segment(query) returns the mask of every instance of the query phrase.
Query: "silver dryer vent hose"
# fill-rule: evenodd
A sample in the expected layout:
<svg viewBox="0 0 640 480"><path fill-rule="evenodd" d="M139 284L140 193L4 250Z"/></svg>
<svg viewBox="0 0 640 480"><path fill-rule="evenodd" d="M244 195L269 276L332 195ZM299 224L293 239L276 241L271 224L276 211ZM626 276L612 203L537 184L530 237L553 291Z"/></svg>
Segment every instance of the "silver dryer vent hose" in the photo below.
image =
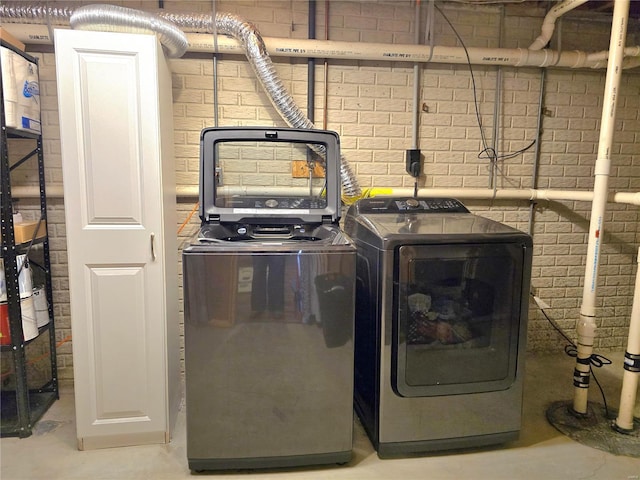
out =
<svg viewBox="0 0 640 480"><path fill-rule="evenodd" d="M314 125L296 104L278 76L262 38L256 27L251 23L233 14L225 13L217 13L215 17L215 25L212 24L212 16L207 14L199 15L187 15L162 12L161 16L189 32L201 32L226 34L237 40L242 46L253 70L269 97L273 105L290 127L306 129L315 129ZM357 197L362 194L356 178L347 160L341 155L340 172L344 195L348 197Z"/></svg>
<svg viewBox="0 0 640 480"><path fill-rule="evenodd" d="M174 24L154 14L114 5L88 5L76 9L70 17L70 25L72 29L114 32L143 33L151 33L155 32L170 58L178 58L185 54L188 47L188 41L185 34Z"/></svg>
<svg viewBox="0 0 640 480"><path fill-rule="evenodd" d="M180 14L162 11L156 15L127 8L110 5L90 5L78 8L65 6L56 7L40 2L33 4L26 2L3 2L0 6L0 20L13 23L34 23L54 25L63 25L69 22L73 28L137 33L151 31L157 33L160 41L167 51L169 56L178 57L183 55L187 47L184 31L228 35L237 40L242 46L251 66L273 105L290 127L298 128L315 129L314 125L298 107L278 77L261 35L253 24L235 15L226 13L216 13L214 24L212 15L205 14ZM343 194L347 197L357 197L362 194L357 180L346 159L342 155L340 169Z"/></svg>

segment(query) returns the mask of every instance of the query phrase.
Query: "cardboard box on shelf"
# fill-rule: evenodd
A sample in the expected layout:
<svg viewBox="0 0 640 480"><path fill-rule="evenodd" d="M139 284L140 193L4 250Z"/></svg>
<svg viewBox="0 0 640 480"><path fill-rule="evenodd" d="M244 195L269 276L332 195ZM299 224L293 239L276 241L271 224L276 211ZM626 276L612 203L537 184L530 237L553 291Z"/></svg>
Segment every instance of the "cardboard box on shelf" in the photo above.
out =
<svg viewBox="0 0 640 480"><path fill-rule="evenodd" d="M40 95L38 73L38 65L7 47L1 45L0 50L2 73L2 88L4 100L4 111L6 127L22 130L39 135L41 131L40 110Z"/></svg>
<svg viewBox="0 0 640 480"><path fill-rule="evenodd" d="M22 51L25 51L25 44L16 38L4 28L0 27L0 39L8 43Z"/></svg>
<svg viewBox="0 0 640 480"><path fill-rule="evenodd" d="M14 225L15 244L30 242L33 237L38 223L38 221L31 222L27 222L19 223ZM40 224L38 231L35 237L36 239L44 237L46 234L46 221L43 220Z"/></svg>

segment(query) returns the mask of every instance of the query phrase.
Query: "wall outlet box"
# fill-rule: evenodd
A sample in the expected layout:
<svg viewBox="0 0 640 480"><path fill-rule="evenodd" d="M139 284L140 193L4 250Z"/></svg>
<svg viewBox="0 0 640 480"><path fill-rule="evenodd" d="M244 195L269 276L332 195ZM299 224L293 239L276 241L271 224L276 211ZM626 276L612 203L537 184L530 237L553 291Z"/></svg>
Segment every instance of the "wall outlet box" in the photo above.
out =
<svg viewBox="0 0 640 480"><path fill-rule="evenodd" d="M292 178L309 178L309 166L307 161L303 160L294 160L292 163ZM316 162L313 168L313 178L325 178L325 173L324 169L322 165Z"/></svg>

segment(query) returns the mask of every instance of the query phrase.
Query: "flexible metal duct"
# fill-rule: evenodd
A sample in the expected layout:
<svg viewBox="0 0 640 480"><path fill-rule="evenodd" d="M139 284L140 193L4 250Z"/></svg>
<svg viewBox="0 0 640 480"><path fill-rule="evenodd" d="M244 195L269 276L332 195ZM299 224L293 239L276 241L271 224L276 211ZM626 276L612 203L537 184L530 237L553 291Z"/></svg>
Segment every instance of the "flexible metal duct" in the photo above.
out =
<svg viewBox="0 0 640 480"><path fill-rule="evenodd" d="M32 3L22 2L3 2L0 6L0 17L3 22L10 23L38 24L67 25L72 14L76 8L68 5L51 5L41 2Z"/></svg>
<svg viewBox="0 0 640 480"><path fill-rule="evenodd" d="M70 23L73 29L98 29L133 33L153 31L159 34L159 39L169 52L175 52L175 56L180 56L185 52L182 48L184 34L180 28L188 28L195 31L212 33L223 34L229 35L241 44L252 68L275 108L290 127L312 129L316 127L298 107L278 77L263 40L257 29L254 25L235 15L223 13L216 14L214 23L211 15L177 14L162 12L161 16L110 5L92 5L76 8L71 7L55 8L43 3L30 4L19 2L5 3L0 6L0 18L16 23L46 23L50 25L63 25ZM357 180L346 159L342 155L340 170L344 196L357 198L361 193Z"/></svg>
<svg viewBox="0 0 640 480"><path fill-rule="evenodd" d="M240 42L255 73L269 97L273 105L290 127L308 129L315 129L314 125L297 105L280 80L260 34L253 24L233 14L225 13L217 13L215 17L215 33L229 35ZM211 15L188 15L163 12L162 16L179 26L190 31L214 33L214 27ZM342 155L340 169L344 195L348 197L356 197L360 195L361 191L356 178L347 160Z"/></svg>
<svg viewBox="0 0 640 480"><path fill-rule="evenodd" d="M140 33L155 33L170 58L179 58L186 52L188 45L187 37L176 25L153 14L114 5L90 5L76 9L70 17L70 25L72 29L117 32Z"/></svg>

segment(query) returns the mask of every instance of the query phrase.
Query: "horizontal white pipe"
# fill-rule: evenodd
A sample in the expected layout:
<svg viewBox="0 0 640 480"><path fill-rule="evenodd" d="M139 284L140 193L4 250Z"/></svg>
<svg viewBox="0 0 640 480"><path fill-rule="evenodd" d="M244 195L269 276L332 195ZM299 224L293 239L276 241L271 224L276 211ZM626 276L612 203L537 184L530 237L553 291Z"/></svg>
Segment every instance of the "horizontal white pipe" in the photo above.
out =
<svg viewBox="0 0 640 480"><path fill-rule="evenodd" d="M420 188L417 196L430 197L452 197L460 199L486 199L548 201L580 201L591 202L594 195L593 191L574 191L539 189L497 189L451 188ZM635 205L640 205L640 192L611 192L608 196L608 201L613 203ZM12 195L17 198L38 198L40 194L39 188L34 186L14 186L12 190ZM414 188L404 187L397 188L391 187L380 187L380 191L385 195L408 196L414 196ZM181 198L198 197L198 186L177 186L176 195ZM48 198L63 198L63 192L62 185L48 185L46 192ZM264 192L264 188L254 187L247 187L242 189L241 193L258 194ZM283 188L279 194L293 194L299 193L290 188ZM308 189L305 188L299 192L300 195L308 195ZM377 195L383 194L373 191ZM273 194L275 190L270 190Z"/></svg>
<svg viewBox="0 0 640 480"><path fill-rule="evenodd" d="M590 53L579 51L568 51L558 52L546 49L537 51L519 48L493 48L467 47L467 51L461 47L434 46L432 52L430 46L422 45L372 43L331 41L312 39L295 39L270 37L264 39L268 53L273 56L328 58L333 59L422 62L456 64L497 65L525 67L602 68L606 66L602 59L608 57L608 52L598 52ZM215 49L212 35L188 33L189 51L200 52L211 52ZM228 37L218 37L218 53L244 53L237 41ZM640 55L640 47L631 47L624 53L630 57Z"/></svg>
<svg viewBox="0 0 640 480"><path fill-rule="evenodd" d="M605 66L608 59L609 53L608 51L603 51L601 52L596 52L587 54L587 62L591 63L600 62L605 62ZM640 57L640 46L632 46L630 47L625 47L623 51L623 57Z"/></svg>
<svg viewBox="0 0 640 480"><path fill-rule="evenodd" d="M589 202L593 200L593 191L569 191L534 189L499 189L494 191L493 189L439 188L422 188L418 190L418 196L433 197L454 197L460 199L492 199L555 201L584 201ZM609 196L609 201L616 203L640 205L640 192L618 192ZM393 195L404 196L414 196L413 188L405 187L400 188L391 188Z"/></svg>
<svg viewBox="0 0 640 480"><path fill-rule="evenodd" d="M469 60L463 47L434 46L432 51L431 47L426 45L368 43L310 39L296 39L268 37L263 39L268 52L272 56L383 61L403 61L417 63L427 63L466 64L470 61L473 65L499 65L521 67L602 68L606 67L607 52L599 52L567 51L559 52L546 49L537 51L519 48L512 49L468 47ZM189 44L187 52L211 52L244 55L245 51L237 40L223 35L217 35L215 43L212 34L186 33ZM46 25L4 23L3 28L22 42L29 44L52 44ZM626 48L624 52L627 57L623 63L623 68L632 68L639 65L640 46Z"/></svg>
<svg viewBox="0 0 640 480"><path fill-rule="evenodd" d="M551 8L545 17L541 29L541 34L528 48L532 50L539 50L544 48L550 39L555 29L555 23L558 18L566 13L587 2L587 0L565 0L565 1Z"/></svg>
<svg viewBox="0 0 640 480"><path fill-rule="evenodd" d="M634 411L640 373L625 369L623 374L620 404L618 415L615 421L616 426L624 430L629 431L633 430L634 424ZM638 264L633 301L626 354L636 357L640 354L640 248L637 257Z"/></svg>

